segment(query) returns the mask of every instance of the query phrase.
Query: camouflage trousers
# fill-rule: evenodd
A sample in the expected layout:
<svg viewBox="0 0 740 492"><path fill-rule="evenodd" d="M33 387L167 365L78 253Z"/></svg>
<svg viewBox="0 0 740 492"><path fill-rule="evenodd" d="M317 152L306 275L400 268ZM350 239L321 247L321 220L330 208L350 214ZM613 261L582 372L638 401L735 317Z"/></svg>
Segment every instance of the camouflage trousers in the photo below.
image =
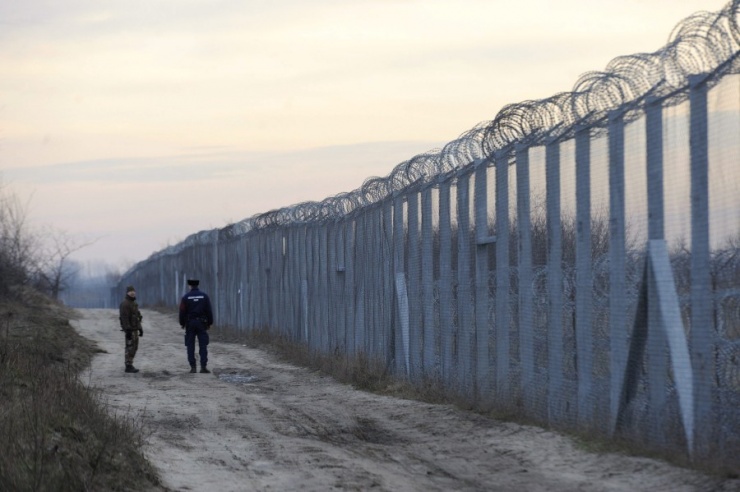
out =
<svg viewBox="0 0 740 492"><path fill-rule="evenodd" d="M135 330L126 332L125 351L125 365L132 365L135 356L138 349L138 345L139 339L138 331Z"/></svg>

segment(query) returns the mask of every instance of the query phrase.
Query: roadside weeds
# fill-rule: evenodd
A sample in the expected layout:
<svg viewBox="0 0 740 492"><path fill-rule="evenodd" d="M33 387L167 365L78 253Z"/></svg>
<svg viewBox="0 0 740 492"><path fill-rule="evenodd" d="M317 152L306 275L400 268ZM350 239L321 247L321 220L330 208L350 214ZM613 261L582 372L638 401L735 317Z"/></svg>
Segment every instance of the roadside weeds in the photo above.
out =
<svg viewBox="0 0 740 492"><path fill-rule="evenodd" d="M156 471L141 452L147 434L139 415L110 413L108 405L97 391L82 379L92 357L99 351L95 345L78 335L68 322L75 317L74 311L62 307L37 294L29 293L16 301L0 303L0 457L0 490L57 491L104 490L123 491L149 491L164 490Z"/></svg>

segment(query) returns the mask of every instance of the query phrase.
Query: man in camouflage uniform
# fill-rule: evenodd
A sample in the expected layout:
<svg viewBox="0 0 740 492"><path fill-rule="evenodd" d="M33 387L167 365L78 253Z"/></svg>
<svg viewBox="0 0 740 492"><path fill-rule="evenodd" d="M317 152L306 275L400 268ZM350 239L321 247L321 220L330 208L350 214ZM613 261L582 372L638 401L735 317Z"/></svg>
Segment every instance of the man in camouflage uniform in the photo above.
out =
<svg viewBox="0 0 740 492"><path fill-rule="evenodd" d="M143 318L138 307L136 300L136 293L133 286L126 287L126 294L119 307L119 317L121 326L121 330L125 332L125 373L136 373L140 371L133 366L133 361L137 351L139 337L143 336L143 331L141 322Z"/></svg>

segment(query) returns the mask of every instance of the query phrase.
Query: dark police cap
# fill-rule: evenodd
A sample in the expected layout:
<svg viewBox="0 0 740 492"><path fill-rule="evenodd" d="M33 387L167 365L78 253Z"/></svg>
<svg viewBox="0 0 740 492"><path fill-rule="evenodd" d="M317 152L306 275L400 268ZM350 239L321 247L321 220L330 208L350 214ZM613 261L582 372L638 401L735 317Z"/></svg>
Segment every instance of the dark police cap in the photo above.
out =
<svg viewBox="0 0 740 492"><path fill-rule="evenodd" d="M191 286L198 286L199 284L199 280L195 279L188 279L187 282L188 285Z"/></svg>

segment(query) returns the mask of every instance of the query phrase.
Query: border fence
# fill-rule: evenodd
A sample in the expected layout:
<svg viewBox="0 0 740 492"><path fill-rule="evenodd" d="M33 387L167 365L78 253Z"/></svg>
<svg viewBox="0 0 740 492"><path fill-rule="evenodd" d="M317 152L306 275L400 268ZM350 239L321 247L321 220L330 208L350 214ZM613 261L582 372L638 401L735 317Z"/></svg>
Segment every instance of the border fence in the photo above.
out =
<svg viewBox="0 0 740 492"><path fill-rule="evenodd" d="M740 0L733 0L721 12L699 12L679 23L661 50L615 58L603 71L582 74L572 91L504 107L492 121L481 123L439 149L418 155L397 165L388 176L369 178L356 190L259 214L223 228L199 232L133 266L111 292L112 304L123 296L123 286L133 283L145 304L176 304L184 293L186 278L196 276L213 298L217 324L245 330L267 329L323 353L362 354L385 363L394 374L416 384L433 382L478 408L514 412L544 425L636 442L650 449L684 454L695 460L737 468L740 451L740 28Z"/></svg>

